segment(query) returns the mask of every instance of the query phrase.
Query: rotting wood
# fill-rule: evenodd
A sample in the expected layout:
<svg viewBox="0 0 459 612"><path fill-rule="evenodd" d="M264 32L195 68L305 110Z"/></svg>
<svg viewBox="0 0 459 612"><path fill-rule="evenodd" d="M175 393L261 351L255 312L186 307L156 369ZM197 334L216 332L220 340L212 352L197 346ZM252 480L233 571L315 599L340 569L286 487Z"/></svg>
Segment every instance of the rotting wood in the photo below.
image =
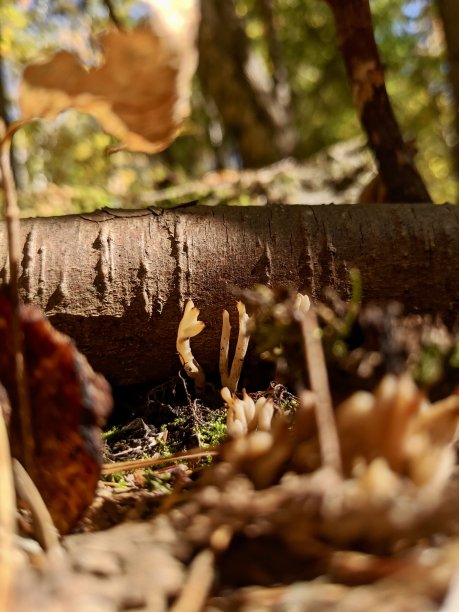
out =
<svg viewBox="0 0 459 612"><path fill-rule="evenodd" d="M208 374L218 373L222 309L227 308L233 317L237 288L246 288L258 283L289 286L318 299L326 286L332 287L345 298L350 296L349 269L356 266L362 272L363 300L392 299L403 301L408 312L437 312L453 317L459 305L459 209L453 206L405 205L363 206L190 207L181 210L101 211L87 215L22 220L21 225L22 254L20 284L22 299L42 307L56 327L72 336L95 368L103 373L115 384L156 383L177 373L180 364L175 347L177 328L185 301L191 297L200 310L206 328L193 342L193 352ZM6 233L0 228L0 247L2 277L7 278Z"/></svg>

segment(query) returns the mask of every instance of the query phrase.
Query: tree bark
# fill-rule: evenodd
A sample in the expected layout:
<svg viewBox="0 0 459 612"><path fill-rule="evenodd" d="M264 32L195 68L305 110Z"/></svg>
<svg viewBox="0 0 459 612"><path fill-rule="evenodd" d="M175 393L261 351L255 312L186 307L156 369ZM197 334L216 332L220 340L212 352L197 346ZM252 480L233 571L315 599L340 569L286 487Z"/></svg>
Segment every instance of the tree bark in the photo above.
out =
<svg viewBox="0 0 459 612"><path fill-rule="evenodd" d="M437 0L437 4L444 30L449 69L449 78L453 94L454 102L454 112L456 136L453 152L453 157L456 176L459 181L459 114L458 110L459 106L459 39L458 35L459 11L459 3L455 0Z"/></svg>
<svg viewBox="0 0 459 612"><path fill-rule="evenodd" d="M294 145L294 139L288 107L282 97L277 96L275 83L265 83L267 74L260 78L260 74L249 68L250 58L249 42L241 20L235 12L234 0L202 0L201 9L201 24L199 38L199 64L198 73L204 93L214 100L219 112L225 131L235 144L244 167L261 167L274 162L291 153Z"/></svg>
<svg viewBox="0 0 459 612"><path fill-rule="evenodd" d="M71 335L94 367L115 384L156 383L178 372L180 365L175 348L175 337L182 310L187 299L192 298L206 323L205 331L191 341L197 357L207 372L217 372L222 309L228 307L236 327L236 289L252 287L256 283L287 286L307 293L315 299L320 298L325 287L332 287L344 297L349 297L349 269L355 265L362 273L364 300L401 300L409 312L430 312L453 316L459 307L459 208L452 206L411 205L362 206L193 207L172 210L104 211L86 215L22 220L21 224L22 256L20 283L22 300L40 305L57 328ZM6 237L3 225L0 229L0 250L3 280L6 280Z"/></svg>
<svg viewBox="0 0 459 612"><path fill-rule="evenodd" d="M393 111L386 89L383 70L375 39L369 0L326 0L332 9L335 20L338 41L352 88L353 98L361 122L368 136L369 144L375 155L378 164L380 176L385 186L388 201L413 203L422 202L431 202L431 198L415 165L413 153L404 141Z"/></svg>

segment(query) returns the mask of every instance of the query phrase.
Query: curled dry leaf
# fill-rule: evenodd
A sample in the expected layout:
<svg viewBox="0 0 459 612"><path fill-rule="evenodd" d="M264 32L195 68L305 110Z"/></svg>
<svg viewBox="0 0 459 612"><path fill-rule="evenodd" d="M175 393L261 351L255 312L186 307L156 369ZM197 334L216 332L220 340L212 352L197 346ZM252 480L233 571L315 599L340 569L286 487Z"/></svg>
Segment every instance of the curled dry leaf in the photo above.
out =
<svg viewBox="0 0 459 612"><path fill-rule="evenodd" d="M101 429L112 406L112 400L109 385L102 376L95 374L84 357L78 352L70 338L54 330L38 308L29 305L21 307L20 316L32 417L32 429L35 441L35 482L56 526L62 534L69 531L92 501L99 477L102 460ZM12 353L11 307L5 291L0 296L0 379L7 389L11 402L10 434L12 453L19 461L23 460L14 370L14 357Z"/></svg>
<svg viewBox="0 0 459 612"><path fill-rule="evenodd" d="M182 0L173 4L150 0L154 13L150 23L141 24L132 31L109 30L100 36L99 43L105 61L100 67L88 70L70 53L61 50L48 61L32 64L25 69L21 85L20 102L23 119L38 118L53 118L62 111L73 108L93 115L105 130L120 139L128 149L152 153L163 150L175 137L180 126L189 113L190 83L198 60L195 42L199 20L198 4L196 0Z"/></svg>

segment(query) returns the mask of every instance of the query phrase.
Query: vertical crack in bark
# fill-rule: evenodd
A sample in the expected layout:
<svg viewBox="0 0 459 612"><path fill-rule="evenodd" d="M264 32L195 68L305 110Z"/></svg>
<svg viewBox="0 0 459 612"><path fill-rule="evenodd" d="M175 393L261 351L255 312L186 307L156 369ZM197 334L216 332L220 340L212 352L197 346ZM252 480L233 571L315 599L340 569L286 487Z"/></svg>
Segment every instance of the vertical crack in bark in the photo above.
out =
<svg viewBox="0 0 459 612"><path fill-rule="evenodd" d="M41 245L37 251L37 266L38 271L37 290L37 296L39 299L40 305L42 305L42 301L45 295L46 281L46 260L47 250L45 246Z"/></svg>
<svg viewBox="0 0 459 612"><path fill-rule="evenodd" d="M171 247L170 254L175 263L174 267L172 288L169 295L169 299L176 297L178 304L179 310L183 311L186 297L184 288L183 275L183 270L186 263L184 260L183 245L184 237L182 225L182 219L180 214L174 214L172 221L173 225L172 229L170 223L166 223L164 226L166 230Z"/></svg>
<svg viewBox="0 0 459 612"><path fill-rule="evenodd" d="M148 277L148 269L146 265L145 257L142 257L137 272L137 283L138 281L137 290L138 294L140 295L143 302L145 311L150 318L152 315L153 307L151 295L151 292L149 288Z"/></svg>
<svg viewBox="0 0 459 612"><path fill-rule="evenodd" d="M302 248L300 254L299 271L301 287L300 288L313 298L316 299L320 296L320 281L318 282L321 272L321 268L315 245L316 240L311 239L311 236L316 236L319 232L319 222L315 214L315 208L313 206L307 210L301 211L300 216L301 242ZM311 216L312 218L314 227L311 227Z"/></svg>
<svg viewBox="0 0 459 612"><path fill-rule="evenodd" d="M27 233L22 253L23 255L21 261L21 272L18 281L20 286L24 291L26 295L33 295L32 281L33 273L33 229Z"/></svg>
<svg viewBox="0 0 459 612"><path fill-rule="evenodd" d="M177 260L177 275L179 298L179 304L181 311L184 308L186 299L192 298L190 291L190 281L189 258L188 246L185 226L186 224L186 216L182 216L178 214L175 221L175 237Z"/></svg>
<svg viewBox="0 0 459 612"><path fill-rule="evenodd" d="M65 311L65 306L67 302L67 298L65 288L65 272L62 271L60 281L53 292L50 296L46 304L45 309L47 315L49 316Z"/></svg>
<svg viewBox="0 0 459 612"><path fill-rule="evenodd" d="M102 302L106 297L108 287L108 283L110 275L109 264L109 256L108 247L105 230L105 225L101 225L97 236L92 246L97 252L98 257L95 268L94 286Z"/></svg>
<svg viewBox="0 0 459 612"><path fill-rule="evenodd" d="M262 249L262 253L251 270L251 276L257 279L256 282L270 285L272 270L272 254L268 241L257 238L257 246Z"/></svg>

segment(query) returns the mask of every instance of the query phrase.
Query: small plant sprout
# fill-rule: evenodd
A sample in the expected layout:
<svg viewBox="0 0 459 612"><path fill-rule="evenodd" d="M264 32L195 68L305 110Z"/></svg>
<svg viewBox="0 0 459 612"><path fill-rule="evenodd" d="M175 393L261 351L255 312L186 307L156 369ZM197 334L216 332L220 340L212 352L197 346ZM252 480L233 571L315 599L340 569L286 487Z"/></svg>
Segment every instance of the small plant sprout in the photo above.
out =
<svg viewBox="0 0 459 612"><path fill-rule="evenodd" d="M227 310L223 310L222 321L222 329L220 345L220 354L219 365L222 387L227 387L232 394L236 392L250 338L247 329L250 318L246 311L245 304L240 301L236 303L239 316L239 323L238 338L230 371L228 371L228 359L230 335L231 328L229 318L229 314Z"/></svg>
<svg viewBox="0 0 459 612"><path fill-rule="evenodd" d="M255 403L244 389L242 399L241 399L231 392L228 387L224 387L221 391L221 395L227 406L227 432L232 437L240 437L256 429L263 431L270 431L274 412L274 404L272 398L260 397Z"/></svg>
<svg viewBox="0 0 459 612"><path fill-rule="evenodd" d="M194 380L197 394L203 392L205 385L205 375L203 370L192 354L190 343L190 339L198 335L205 328L205 323L198 320L199 310L194 304L192 300L188 300L185 307L183 315L178 328L176 344L176 348L183 366L188 376Z"/></svg>

